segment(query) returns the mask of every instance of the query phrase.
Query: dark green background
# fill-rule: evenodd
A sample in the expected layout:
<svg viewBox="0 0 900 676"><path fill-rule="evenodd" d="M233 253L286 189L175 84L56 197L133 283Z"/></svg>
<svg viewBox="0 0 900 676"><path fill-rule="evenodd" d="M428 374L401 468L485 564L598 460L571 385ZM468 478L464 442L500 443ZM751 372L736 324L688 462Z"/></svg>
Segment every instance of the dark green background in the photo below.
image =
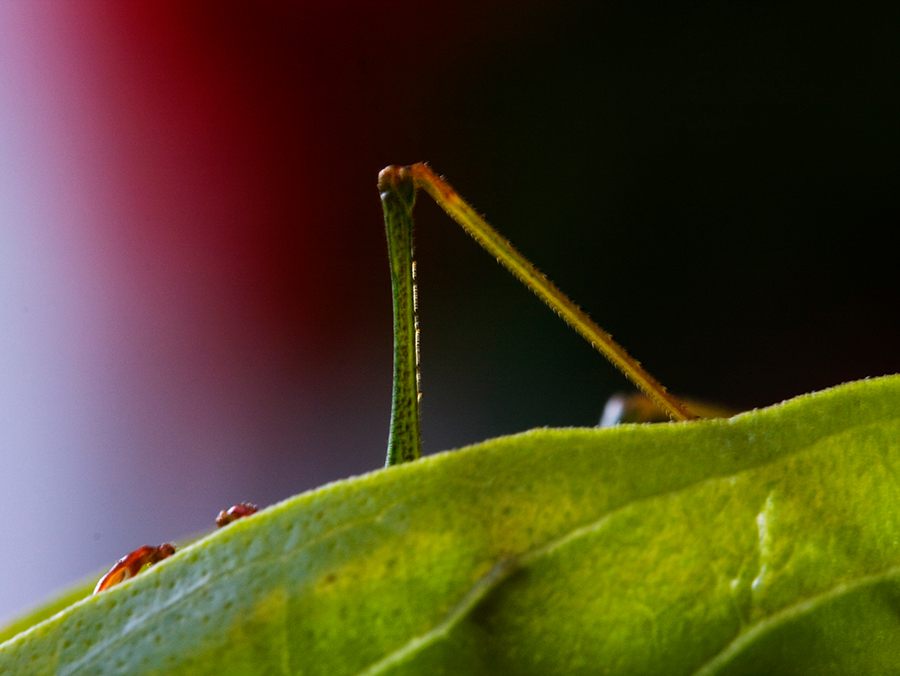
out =
<svg viewBox="0 0 900 676"><path fill-rule="evenodd" d="M399 142L401 160L427 158L506 235L672 390L742 408L761 406L843 381L898 371L897 269L898 183L898 11L886 4L715 3L662 7L591 3L548 21L548 28L514 53L499 52L469 69L423 113L435 126L419 144ZM454 443L539 424L592 424L609 392L626 386L603 362L457 233L424 208L418 234L423 332L425 442Z"/></svg>

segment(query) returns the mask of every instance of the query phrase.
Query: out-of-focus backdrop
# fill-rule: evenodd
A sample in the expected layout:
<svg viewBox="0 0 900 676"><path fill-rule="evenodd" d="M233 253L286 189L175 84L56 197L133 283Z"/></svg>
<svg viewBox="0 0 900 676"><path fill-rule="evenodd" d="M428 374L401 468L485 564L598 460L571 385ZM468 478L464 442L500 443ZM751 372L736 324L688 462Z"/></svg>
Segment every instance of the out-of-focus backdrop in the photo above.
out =
<svg viewBox="0 0 900 676"><path fill-rule="evenodd" d="M527 255L675 392L749 409L847 380L900 371L896 234L900 223L900 8L894 3L689 3L689 8L626 2L511 0L448 3L135 1L7 2L0 3L0 500L0 619L6 619L143 544L157 544L210 528L217 510L243 500L265 505L324 483L382 466L388 429L391 382L391 292L375 176L387 164L428 160ZM596 425L606 397L628 387L624 379L423 198L417 235L422 333L424 445L431 452L535 426Z"/></svg>

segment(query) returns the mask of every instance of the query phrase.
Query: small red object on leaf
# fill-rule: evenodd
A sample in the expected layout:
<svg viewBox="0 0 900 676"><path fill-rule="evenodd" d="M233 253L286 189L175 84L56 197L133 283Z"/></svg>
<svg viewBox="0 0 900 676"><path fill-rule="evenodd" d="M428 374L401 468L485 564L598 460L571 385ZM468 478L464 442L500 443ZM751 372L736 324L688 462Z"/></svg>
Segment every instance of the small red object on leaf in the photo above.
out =
<svg viewBox="0 0 900 676"><path fill-rule="evenodd" d="M248 516L257 512L258 510L257 506L249 503L240 503L226 510L222 510L216 518L216 523L217 527L221 528L238 519Z"/></svg>
<svg viewBox="0 0 900 676"><path fill-rule="evenodd" d="M152 565L170 556L175 553L175 546L169 543L164 543L158 547L150 546L143 546L120 559L98 583L93 593L96 594L120 583L138 574L143 567ZM220 528L238 519L251 515L258 511L257 506L249 503L240 503L227 510L221 511L216 519L216 524Z"/></svg>
<svg viewBox="0 0 900 676"><path fill-rule="evenodd" d="M163 543L157 547L151 546L143 546L120 559L98 583L93 593L96 594L137 575L144 566L152 565L170 556L175 553L175 546L169 543Z"/></svg>

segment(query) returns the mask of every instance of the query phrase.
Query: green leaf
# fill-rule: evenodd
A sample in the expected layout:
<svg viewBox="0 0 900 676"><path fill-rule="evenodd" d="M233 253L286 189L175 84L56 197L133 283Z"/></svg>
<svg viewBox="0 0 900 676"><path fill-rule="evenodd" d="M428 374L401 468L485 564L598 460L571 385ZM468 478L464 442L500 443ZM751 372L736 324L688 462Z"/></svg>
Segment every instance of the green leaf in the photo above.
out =
<svg viewBox="0 0 900 676"><path fill-rule="evenodd" d="M4 627L0 628L0 644L38 623L52 616L91 594L98 578L106 571L102 571L95 579L78 584L67 590L58 594L55 598L34 608L29 612Z"/></svg>
<svg viewBox="0 0 900 676"><path fill-rule="evenodd" d="M341 481L284 502L208 536L131 581L79 603L0 646L0 674L599 674L753 674L892 673L900 666L900 376L849 384L725 420L598 429L539 429Z"/></svg>

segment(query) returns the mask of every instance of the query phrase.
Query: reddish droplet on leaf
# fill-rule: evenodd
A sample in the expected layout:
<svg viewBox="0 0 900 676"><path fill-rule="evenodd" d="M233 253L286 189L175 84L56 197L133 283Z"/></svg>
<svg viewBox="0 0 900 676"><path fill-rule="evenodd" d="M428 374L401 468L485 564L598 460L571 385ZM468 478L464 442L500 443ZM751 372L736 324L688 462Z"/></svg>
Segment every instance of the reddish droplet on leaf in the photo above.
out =
<svg viewBox="0 0 900 676"><path fill-rule="evenodd" d="M122 558L111 568L109 572L100 579L93 593L96 594L137 575L144 566L152 565L170 556L175 553L175 546L169 543L164 543L156 547L152 546L144 546L134 551Z"/></svg>
<svg viewBox="0 0 900 676"><path fill-rule="evenodd" d="M240 503L226 510L222 510L216 518L216 525L220 528L225 526L236 520L256 513L258 510L257 506L249 503Z"/></svg>

